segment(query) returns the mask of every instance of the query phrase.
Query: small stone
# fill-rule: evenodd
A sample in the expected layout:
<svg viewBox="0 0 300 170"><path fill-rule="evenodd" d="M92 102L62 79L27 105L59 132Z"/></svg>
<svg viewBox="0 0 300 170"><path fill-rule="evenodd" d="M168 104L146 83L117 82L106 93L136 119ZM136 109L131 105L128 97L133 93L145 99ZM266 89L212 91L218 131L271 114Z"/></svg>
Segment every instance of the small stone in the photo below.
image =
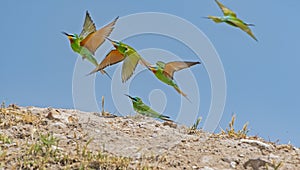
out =
<svg viewBox="0 0 300 170"><path fill-rule="evenodd" d="M239 157L245 157L245 155L243 154L238 154Z"/></svg>
<svg viewBox="0 0 300 170"><path fill-rule="evenodd" d="M270 159L276 159L280 158L280 157L271 153L269 156Z"/></svg>
<svg viewBox="0 0 300 170"><path fill-rule="evenodd" d="M231 161L233 162L230 162L230 166L235 169L237 164L235 161Z"/></svg>
<svg viewBox="0 0 300 170"><path fill-rule="evenodd" d="M73 116L69 116L68 118L68 122L71 123L77 123L78 122L78 118L77 118Z"/></svg>
<svg viewBox="0 0 300 170"><path fill-rule="evenodd" d="M204 166L206 167L204 167L199 170L216 170L210 167Z"/></svg>
<svg viewBox="0 0 300 170"><path fill-rule="evenodd" d="M165 121L163 124L163 126L168 126L172 128L176 128L175 129L177 128L177 124L171 121Z"/></svg>

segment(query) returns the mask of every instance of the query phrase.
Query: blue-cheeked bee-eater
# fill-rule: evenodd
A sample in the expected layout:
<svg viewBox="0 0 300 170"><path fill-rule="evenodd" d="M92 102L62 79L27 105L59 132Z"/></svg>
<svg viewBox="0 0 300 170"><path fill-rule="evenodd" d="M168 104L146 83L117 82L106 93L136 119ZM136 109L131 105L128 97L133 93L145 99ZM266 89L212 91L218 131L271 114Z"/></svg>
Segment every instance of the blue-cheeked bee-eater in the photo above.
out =
<svg viewBox="0 0 300 170"><path fill-rule="evenodd" d="M175 82L173 77L174 73L175 72L183 69L188 68L192 66L198 64L202 64L199 62L179 61L175 61L167 63L161 62L163 61L158 61L155 66L149 65L151 64L144 60L143 59L143 64L145 63L147 68L154 73L155 76L161 81L173 87L178 93L182 95L189 100L186 94L180 90L178 86Z"/></svg>
<svg viewBox="0 0 300 170"><path fill-rule="evenodd" d="M122 61L124 61L122 67L122 71L121 75L122 81L123 83L127 81L133 74L134 71L138 63L144 61L140 55L139 55L135 49L128 45L122 42L116 41L110 40L112 39L107 38L113 45L115 49L111 50L105 57L97 67L96 69L95 69L91 72L88 74L92 74L100 70L103 75L103 73L104 69L109 66L113 65Z"/></svg>
<svg viewBox="0 0 300 170"><path fill-rule="evenodd" d="M79 35L75 34L70 34L63 32L68 38L70 41L71 47L73 51L81 55L84 60L85 58L93 64L93 65L98 66L98 63L94 55L98 47L104 42L106 37L110 35L118 18L118 17L115 19L110 23L102 28L96 31L96 27L88 12L89 11L86 11L86 15L82 30L80 34Z"/></svg>
<svg viewBox="0 0 300 170"><path fill-rule="evenodd" d="M237 17L236 13L231 10L230 9L226 7L221 3L217 0L214 1L218 4L218 5L222 11L224 15L224 16L219 17L215 16L209 16L205 18L212 19L214 22L219 23L224 22L232 26L240 28L242 30L252 37L254 40L258 41L256 37L254 35L249 27L249 26L253 26L255 25L246 23Z"/></svg>
<svg viewBox="0 0 300 170"><path fill-rule="evenodd" d="M170 117L163 115L155 111L148 106L149 105L144 104L142 100L140 99L142 98L136 97L132 97L129 95L124 94L127 96L132 100L133 107L136 112L142 115L150 117L156 118L167 121L173 121L169 119Z"/></svg>

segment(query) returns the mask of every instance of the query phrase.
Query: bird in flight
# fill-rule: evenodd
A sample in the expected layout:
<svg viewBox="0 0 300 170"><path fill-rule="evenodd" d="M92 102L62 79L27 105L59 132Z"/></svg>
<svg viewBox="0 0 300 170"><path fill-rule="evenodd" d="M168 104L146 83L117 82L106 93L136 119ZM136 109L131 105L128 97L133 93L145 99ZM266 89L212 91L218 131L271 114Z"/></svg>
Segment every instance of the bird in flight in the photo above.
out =
<svg viewBox="0 0 300 170"><path fill-rule="evenodd" d="M224 15L224 16L219 17L217 16L212 16L204 17L210 19L217 23L225 22L226 23L232 26L240 28L242 30L252 37L254 40L258 41L256 37L254 35L249 27L249 26L253 26L255 25L246 23L237 17L236 13L231 10L230 9L226 7L221 3L217 0L214 1L218 4L218 5L222 11Z"/></svg>
<svg viewBox="0 0 300 170"><path fill-rule="evenodd" d="M122 42L116 41L110 40L112 39L107 38L113 45L115 49L111 50L96 68L91 72L88 74L92 74L99 71L103 74L106 67L113 65L122 61L124 61L122 67L122 80L123 84L125 82L132 76L135 69L139 61L143 62L142 57L137 53L135 49L128 45Z"/></svg>
<svg viewBox="0 0 300 170"><path fill-rule="evenodd" d="M158 61L155 66L149 65L151 64L144 60L143 59L143 63L147 65L145 66L161 81L173 87L178 93L182 95L188 99L186 94L180 90L178 86L175 82L173 76L175 72L183 69L188 68L194 65L199 64L201 63L199 62L180 61L176 61L165 63L161 61Z"/></svg>
<svg viewBox="0 0 300 170"><path fill-rule="evenodd" d="M94 55L96 50L97 50L105 40L106 37L110 35L118 18L118 17L115 19L110 23L102 28L96 31L96 27L93 21L90 16L89 12L87 11L86 10L86 15L82 30L80 34L79 35L75 34L69 34L65 32L61 32L67 36L70 42L71 47L73 51L81 55L83 59L87 58L86 59L96 66L98 66L98 63Z"/></svg>

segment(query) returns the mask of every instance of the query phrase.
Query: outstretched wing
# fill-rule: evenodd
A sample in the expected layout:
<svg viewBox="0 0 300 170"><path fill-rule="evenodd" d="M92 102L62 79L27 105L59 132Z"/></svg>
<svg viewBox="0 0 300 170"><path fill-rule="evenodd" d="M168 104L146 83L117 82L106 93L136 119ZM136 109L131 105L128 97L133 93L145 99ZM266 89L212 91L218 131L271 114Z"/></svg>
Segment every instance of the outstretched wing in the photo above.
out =
<svg viewBox="0 0 300 170"><path fill-rule="evenodd" d="M174 62L170 62L165 64L164 73L167 76L172 79L173 79L173 75L175 71L178 71L192 66L196 64L200 64L200 62L188 62L176 61Z"/></svg>
<svg viewBox="0 0 300 170"><path fill-rule="evenodd" d="M124 55L123 55L117 50L113 50L109 52L103 60L93 71L89 73L89 75L102 70L108 66L113 65L124 60Z"/></svg>
<svg viewBox="0 0 300 170"><path fill-rule="evenodd" d="M118 18L118 17L115 19L110 23L104 27L88 35L85 39L81 41L80 45L85 47L94 54L97 49L105 40L105 38L109 36L113 29L116 22Z"/></svg>
<svg viewBox="0 0 300 170"><path fill-rule="evenodd" d="M236 13L231 10L230 9L226 7L221 3L217 0L214 1L218 4L218 5L222 11L225 16L230 16L228 15L236 17Z"/></svg>
<svg viewBox="0 0 300 170"><path fill-rule="evenodd" d="M133 52L129 54L125 54L127 55L124 61L122 68L122 81L123 83L127 81L132 75L137 65L141 58L138 53L134 51L135 52Z"/></svg>
<svg viewBox="0 0 300 170"><path fill-rule="evenodd" d="M249 35L255 40L258 41L257 39L252 32L248 25L242 21L233 20L229 22L233 23L232 24L238 27Z"/></svg>
<svg viewBox="0 0 300 170"><path fill-rule="evenodd" d="M86 15L85 20L83 26L83 28L79 36L81 39L85 39L88 35L94 32L96 32L96 28L94 23L91 18L88 11L86 11Z"/></svg>

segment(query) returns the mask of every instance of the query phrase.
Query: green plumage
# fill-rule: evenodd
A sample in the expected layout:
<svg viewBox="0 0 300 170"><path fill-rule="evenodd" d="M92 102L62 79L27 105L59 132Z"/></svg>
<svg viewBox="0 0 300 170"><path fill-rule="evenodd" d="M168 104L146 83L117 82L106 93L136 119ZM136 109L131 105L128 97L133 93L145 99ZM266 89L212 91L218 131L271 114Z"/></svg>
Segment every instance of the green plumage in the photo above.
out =
<svg viewBox="0 0 300 170"><path fill-rule="evenodd" d="M70 41L71 47L73 51L79 54L83 59L87 59L89 61L94 65L97 67L98 63L94 55L96 50L104 42L106 37L109 36L112 31L115 24L118 18L118 17L113 21L104 27L98 30L97 31L95 25L87 10L83 28L79 36L76 34L68 34L64 32L62 33L67 36Z"/></svg>
<svg viewBox="0 0 300 170"><path fill-rule="evenodd" d="M92 74L99 71L103 73L105 68L109 66L113 65L122 61L124 61L122 67L122 71L121 75L123 84L125 82L132 76L137 65L142 58L136 51L135 49L128 45L124 43L116 41L111 40L107 38L112 43L115 48L115 49L110 51L97 67L97 68L93 70L93 71L89 73Z"/></svg>
<svg viewBox="0 0 300 170"><path fill-rule="evenodd" d="M138 97L132 97L128 95L125 96L128 96L132 101L134 110L138 113L143 115L146 116L156 118L167 121L171 121L168 116L163 115L151 109L150 107L143 103L143 101Z"/></svg>
<svg viewBox="0 0 300 170"><path fill-rule="evenodd" d="M207 18L211 19L212 20L217 23L225 22L226 23L232 26L240 28L242 30L252 37L254 40L258 41L256 37L254 35L249 27L249 26L253 26L253 24L248 24L243 21L237 17L236 13L231 10L230 9L226 7L221 3L217 0L215 0L219 7L222 11L224 15L224 16L219 17L217 16L208 16Z"/></svg>
<svg viewBox="0 0 300 170"><path fill-rule="evenodd" d="M180 61L176 61L167 63L161 62L163 61L158 61L155 66L151 66L151 65L146 63L146 61L144 61L144 62L150 71L151 70L158 79L163 82L173 87L177 92L185 97L189 100L187 97L187 95L180 90L178 86L175 82L173 76L174 72L190 67L197 64L200 64L200 62L196 62Z"/></svg>
<svg viewBox="0 0 300 170"><path fill-rule="evenodd" d="M92 63L93 65L98 66L98 63L96 59L90 50L89 50L85 47L80 45L80 43L82 40L83 39L77 36L79 35L75 34L74 33L74 38L72 44L71 42L71 47L74 52L76 52L81 55L83 59L86 59Z"/></svg>

